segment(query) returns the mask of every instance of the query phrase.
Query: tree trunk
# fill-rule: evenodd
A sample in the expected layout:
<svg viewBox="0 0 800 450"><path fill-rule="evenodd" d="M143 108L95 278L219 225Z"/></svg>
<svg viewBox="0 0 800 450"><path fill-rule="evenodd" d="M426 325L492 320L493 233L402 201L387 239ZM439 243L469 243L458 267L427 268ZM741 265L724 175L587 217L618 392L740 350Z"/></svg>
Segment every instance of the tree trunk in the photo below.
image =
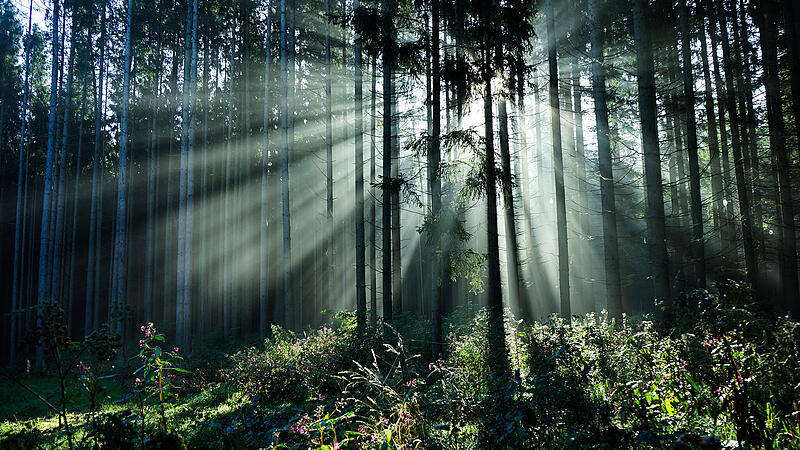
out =
<svg viewBox="0 0 800 450"><path fill-rule="evenodd" d="M358 36L356 36L354 50L355 100L355 128L354 132L355 142L355 202L356 206L355 215L356 224L355 228L356 248L356 302L357 326L359 333L364 331L366 326L366 285L365 252L364 198L363 153L363 103L362 56ZM359 7L359 0L354 0L353 5L354 10Z"/></svg>
<svg viewBox="0 0 800 450"><path fill-rule="evenodd" d="M39 255L38 288L37 297L40 304L51 300L49 288L51 276L49 262L51 256L49 250L52 237L50 228L51 198L53 187L52 175L55 155L58 87L58 61L59 45L58 36L59 0L54 0L52 23L52 58L48 134L43 197ZM44 355L42 348L37 348L36 359L36 366L41 367Z"/></svg>
<svg viewBox="0 0 800 450"><path fill-rule="evenodd" d="M724 239L725 237L723 219L725 215L723 200L724 200L724 193L721 175L720 152L718 139L716 114L714 109L713 86L709 69L705 24L700 23L700 36L701 58L705 86L704 97L707 120L707 127L708 143L711 174L712 202L712 217L721 253L725 246Z"/></svg>
<svg viewBox="0 0 800 450"><path fill-rule="evenodd" d="M392 116L392 69L393 61L390 49L388 45L383 48L383 78L382 82L383 96L382 157L383 161L382 174L382 253L383 319L385 323L389 323L393 320L392 257L392 221L391 208L393 184L392 171L392 147L391 142L393 117ZM384 4L383 14L389 14L393 12L390 5L391 1L387 0Z"/></svg>
<svg viewBox="0 0 800 450"><path fill-rule="evenodd" d="M736 185L742 219L742 237L748 281L758 292L758 279L757 266L753 242L753 225L750 208L750 192L748 187L744 169L744 163L740 138L739 121L736 106L736 92L734 88L734 72L728 35L726 14L721 0L718 4L718 20L723 52L723 62L725 74L726 94L726 100L730 123Z"/></svg>
<svg viewBox="0 0 800 450"><path fill-rule="evenodd" d="M699 288L705 288L706 277L702 209L700 186L700 176L698 156L697 129L695 110L694 77L691 56L691 38L689 34L689 13L686 4L686 0L680 0L679 8L680 12L681 46L683 65L683 77L687 134L687 150L689 162L690 196L690 210L692 225L692 253L695 270L695 285Z"/></svg>
<svg viewBox="0 0 800 450"><path fill-rule="evenodd" d="M431 336L432 345L431 350L431 358L435 361L440 357L442 350L442 324L441 287L443 282L442 263L443 249L442 240L446 238L442 228L441 201L441 183L440 164L441 160L440 147L441 121L441 85L440 62L440 9L439 0L431 0L432 18L431 53L431 126L430 147L428 151L428 187L431 199L430 208L430 213L434 220L430 222L438 224L433 231L434 235L432 240L435 244L430 253L432 257L429 262L432 266L432 288L430 292Z"/></svg>
<svg viewBox="0 0 800 450"><path fill-rule="evenodd" d="M662 301L670 300L670 284L667 253L662 181L658 135L656 119L657 115L653 60L646 13L649 8L649 0L634 0L634 31L636 43L638 83L638 97L644 158L647 211L647 243L652 264L651 271L655 297Z"/></svg>
<svg viewBox="0 0 800 450"><path fill-rule="evenodd" d="M795 314L800 313L800 294L798 290L797 265L797 249L789 166L790 156L786 143L783 107L780 86L778 55L777 19L779 6L775 0L768 0L760 4L757 21L761 35L761 46L764 62L764 77L765 81L770 148L777 165L778 210L776 215L780 218L781 232L780 247L783 251L783 258L781 262L781 283L784 308Z"/></svg>
<svg viewBox="0 0 800 450"><path fill-rule="evenodd" d="M287 50L288 38L287 34L288 28L286 5L286 0L281 0L281 79L280 83L281 93L281 146L282 150L281 161L281 185L283 240L283 253L284 325L288 328L292 327L291 252L290 210L289 199L289 139L288 70Z"/></svg>
<svg viewBox="0 0 800 450"><path fill-rule="evenodd" d="M556 218L558 247L558 262L561 317L570 320L571 314L568 243L564 174L561 134L561 113L559 99L559 76L558 69L553 0L547 0L546 7L547 47L548 51L550 111L555 185Z"/></svg>
<svg viewBox="0 0 800 450"><path fill-rule="evenodd" d="M604 61L604 31L601 24L602 7L599 0L589 0L589 5L591 21L591 30L592 82L597 133L603 231L607 304L607 311L612 318L621 318L623 310L621 292L621 280L619 266L619 253L616 214L612 156L609 137L610 133L609 126L606 87L606 77Z"/></svg>
<svg viewBox="0 0 800 450"><path fill-rule="evenodd" d="M265 338L268 330L267 316L268 312L268 303L267 294L268 284L267 280L268 260L267 243L268 239L267 232L267 207L268 197L267 174L269 165L269 110L270 64L271 56L270 47L272 8L271 0L269 0L267 6L264 78L264 110L262 143L261 174L261 198L259 231L260 229L260 261L259 284L259 328L261 339Z"/></svg>
<svg viewBox="0 0 800 450"><path fill-rule="evenodd" d="M21 276L23 272L23 265L21 258L24 248L21 244L25 228L22 224L23 196L24 167L27 167L27 153L25 143L29 88L30 60L33 0L31 0L28 15L29 22L25 45L25 65L20 131L17 186L14 245L14 260L11 305L11 311L16 311L20 307ZM14 366L16 354L17 316L12 314L10 321L9 357L10 367Z"/></svg>

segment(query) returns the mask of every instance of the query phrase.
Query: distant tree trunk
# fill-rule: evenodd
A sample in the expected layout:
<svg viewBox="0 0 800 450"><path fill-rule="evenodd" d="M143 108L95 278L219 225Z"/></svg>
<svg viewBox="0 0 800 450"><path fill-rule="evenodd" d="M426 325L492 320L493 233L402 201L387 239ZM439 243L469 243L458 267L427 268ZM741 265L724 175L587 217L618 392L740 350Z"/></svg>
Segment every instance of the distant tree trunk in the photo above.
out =
<svg viewBox="0 0 800 450"><path fill-rule="evenodd" d="M592 83L595 108L595 116L597 132L603 230L607 303L607 309L611 317L621 318L623 310L621 292L621 280L619 266L619 252L616 220L615 189L613 174L613 160L611 154L606 85L606 77L604 61L604 31L602 25L602 10L601 0L589 0L589 6L591 21L591 30L590 34L592 63Z"/></svg>
<svg viewBox="0 0 800 450"><path fill-rule="evenodd" d="M280 83L281 93L281 142L282 154L281 158L282 212L283 238L283 273L284 303L284 323L287 328L292 327L292 312L291 253L290 209L289 200L289 132L288 79L288 38L287 34L288 28L286 5L286 0L281 0L281 79Z"/></svg>
<svg viewBox="0 0 800 450"><path fill-rule="evenodd" d="M700 36L701 58L705 86L704 97L707 120L707 126L708 142L711 176L712 200L712 213L713 221L721 251L725 245L724 241L725 237L723 219L725 215L723 200L724 200L724 191L721 176L720 153L717 129L717 121L714 106L713 89L708 60L708 53L706 40L705 23L700 23Z"/></svg>
<svg viewBox="0 0 800 450"><path fill-rule="evenodd" d="M579 209L578 215L580 253L578 274L580 275L581 297L584 304L593 308L595 303L590 269L592 265L590 257L592 252L589 246L591 235L589 217L589 211L586 171L586 162L583 129L582 90L578 57L574 56L570 58L573 99L573 113L575 137L575 159L576 171L575 176ZM579 39L584 39L579 35L575 35ZM583 51L583 43L579 50Z"/></svg>
<svg viewBox="0 0 800 450"><path fill-rule="evenodd" d="M740 138L739 121L736 106L736 92L734 88L734 73L728 35L726 14L721 0L719 0L718 6L719 10L718 19L723 52L723 63L726 75L725 79L727 107L729 113L736 182L742 220L742 239L744 250L748 281L758 292L758 273L753 241L753 225L750 208L750 192L748 187L744 169L744 163Z"/></svg>
<svg viewBox="0 0 800 450"><path fill-rule="evenodd" d="M440 32L440 9L439 0L431 0L432 17L431 50L432 57L431 62L431 135L430 147L428 151L428 188L430 192L431 204L431 215L434 219L433 223L438 224L433 231L433 240L436 244L430 253L433 255L430 262L432 266L432 285L430 302L431 326L431 358L434 362L440 357L442 350L442 325L441 286L443 282L442 264L443 248L442 241L445 237L442 228L441 205L441 185L440 166L441 158L440 149L441 115Z"/></svg>
<svg viewBox="0 0 800 450"><path fill-rule="evenodd" d="M269 110L270 65L271 59L270 45L272 10L272 4L269 0L267 6L264 78L264 110L262 144L261 173L261 213L259 226L260 234L260 263L259 286L259 329L261 338L266 337L268 325L267 318L269 305L267 296L268 284L267 279L268 263L267 240L267 208L268 196L267 175L269 164Z"/></svg>
<svg viewBox="0 0 800 450"><path fill-rule="evenodd" d="M232 108L233 86L232 68L233 56L229 55L228 67L225 73L225 83L229 92L226 99L226 128L227 134L225 155L224 188L223 244L223 328L225 336L229 336L233 330L232 306L231 261L230 240L233 226L232 221L233 200L231 195L233 178L232 167L233 162L232 135Z"/></svg>
<svg viewBox="0 0 800 450"><path fill-rule="evenodd" d="M28 15L28 29L25 41L25 62L21 116L19 148L15 225L14 248L14 260L11 305L11 311L17 310L20 305L20 293L22 269L21 254L25 249L21 246L24 229L22 225L23 209L23 188L24 172L23 167L27 165L27 150L25 144L29 88L30 60L33 1L31 0ZM9 358L10 366L14 366L16 355L17 317L12 314L10 322Z"/></svg>
<svg viewBox="0 0 800 450"><path fill-rule="evenodd" d="M40 241L38 281L38 303L43 303L51 300L49 291L50 283L50 243L52 236L50 228L51 198L53 187L52 175L55 155L58 88L58 61L59 45L58 36L59 0L54 0L53 4L52 29L52 59L49 116L48 135L43 196ZM38 347L36 355L36 366L41 367L44 354L42 349Z"/></svg>
<svg viewBox="0 0 800 450"><path fill-rule="evenodd" d="M383 110L382 149L383 153L382 182L382 255L383 317L384 322L389 323L393 320L392 257L392 210L391 206L394 181L392 177L392 147L391 143L392 131L392 71L393 60L390 48L387 44L383 49L382 59L383 71L382 87L383 91ZM393 13L390 5L391 0L385 0L383 14Z"/></svg>
<svg viewBox="0 0 800 450"><path fill-rule="evenodd" d="M332 99L331 60L331 45L330 41L331 35L330 18L330 0L325 0L325 11L326 15L325 24L325 136L326 158L326 222L327 226L326 249L326 269L327 291L326 305L331 306L334 300L334 226L333 213L334 209L333 196L334 179L333 170L333 151Z"/></svg>
<svg viewBox="0 0 800 450"><path fill-rule="evenodd" d="M522 291L521 286L518 239L516 225L516 218L513 192L511 183L501 183L504 206L505 232L509 297L508 302L511 307L517 306L514 312L519 315L521 306L524 302L521 295ZM507 106L507 97L503 88L497 94L498 123L499 141L501 160L501 167L506 177L511 177L512 171L509 138ZM504 73L504 66L502 54L503 50L502 45L498 42L495 49L495 63L498 73Z"/></svg>
<svg viewBox="0 0 800 450"><path fill-rule="evenodd" d="M77 29L74 17L70 33L70 53L68 65L66 69L68 73L64 97L61 142L58 164L59 171L57 184L56 215L54 235L51 289L54 297L61 297L59 289L62 285L61 278L63 243L63 235L65 215L65 208L66 156L68 144L70 124L69 120L72 95L73 70L75 55L75 46ZM71 314L71 310L63 298L59 298L59 302L66 309L67 314ZM71 321L68 321L67 325L71 327Z"/></svg>
<svg viewBox="0 0 800 450"><path fill-rule="evenodd" d="M497 216L497 177L495 163L495 155L492 105L493 101L492 88L492 80L494 73L491 55L492 45L491 46L492 35L495 31L494 17L497 6L496 1L492 0L492 14L484 10L482 19L484 30L484 42L482 46L483 60L482 74L484 87L483 98L485 147L484 174L486 185L487 223L488 283L488 302L487 306L488 318L488 338L491 370L496 376L500 377L504 375L508 367L505 339L503 301L500 270Z"/></svg>
<svg viewBox="0 0 800 450"><path fill-rule="evenodd" d="M400 178L399 173L399 122L396 117L398 110L398 104L397 81L398 71L393 67L392 73L390 98L392 118L391 123L391 152L393 164L391 168L392 188L391 215L392 237L392 263L393 305L395 315L404 311L402 277L401 238Z"/></svg>
<svg viewBox="0 0 800 450"><path fill-rule="evenodd" d="M88 85L85 75L82 80L82 84L81 103L79 115L78 136L73 191L73 203L71 237L70 249L71 249L69 269L68 304L71 312L75 306L74 297L75 266L77 249L76 247L77 237L79 202L79 189L81 177L81 167L84 131L84 119L86 112L86 101ZM86 45L86 60L89 61L91 57L91 49L90 45ZM91 43L91 35L87 29L87 43ZM89 334L89 331L84 328L83 335Z"/></svg>
<svg viewBox="0 0 800 450"><path fill-rule="evenodd" d="M520 205L523 207L524 228L523 236L527 236L525 244L528 269L526 273L529 277L533 272L533 265L535 258L534 248L535 242L531 217L532 207L532 194L530 190L531 183L530 162L528 150L525 99L525 64L523 60L518 60L516 64L515 74L512 76L516 91L516 114L512 116L512 127L516 129L519 143L519 165L521 193ZM529 296L529 292L524 283L522 287L523 296L521 300L520 311L521 318L528 320L534 320L538 315Z"/></svg>
<svg viewBox="0 0 800 450"><path fill-rule="evenodd" d="M779 202L777 213L781 227L781 248L783 252L783 259L781 263L781 282L784 307L794 314L800 313L800 294L798 290L797 265L797 248L789 165L790 155L785 142L785 129L779 76L777 22L779 4L774 0L766 0L759 5L757 22L761 35L761 48L764 60L765 81L770 148L777 165L777 185Z"/></svg>
<svg viewBox="0 0 800 450"><path fill-rule="evenodd" d="M358 38L356 36L354 50L355 100L355 128L354 132L355 142L355 199L356 207L355 216L356 224L355 228L356 248L356 301L357 327L360 332L364 332L366 325L366 283L365 260L365 234L364 215L363 136L363 102L362 55ZM354 10L359 7L359 0L354 0L353 5Z"/></svg>
<svg viewBox="0 0 800 450"><path fill-rule="evenodd" d="M714 85L717 92L717 107L720 136L721 160L721 168L723 191L723 203L727 203L724 207L722 219L722 235L723 239L722 248L723 269L729 273L732 263L738 260L735 239L735 234L733 203L729 166L728 147L728 133L725 119L726 115L724 102L725 88L722 78L717 48L719 43L716 34L716 27L712 3L707 2L706 7L708 14L710 46L712 50L711 57L713 64Z"/></svg>
<svg viewBox="0 0 800 450"><path fill-rule="evenodd" d="M655 298L664 301L670 300L670 284L667 253L662 181L658 135L656 119L657 115L653 60L646 13L649 8L649 0L634 0L633 16L636 45L640 117L643 149L647 205L647 245L650 251L651 267Z"/></svg>
<svg viewBox="0 0 800 450"><path fill-rule="evenodd" d="M89 239L86 290L85 313L85 328L90 329L96 326L97 306L95 301L97 280L96 275L96 266L98 265L99 251L97 244L100 240L101 229L98 225L99 219L98 209L101 205L102 196L100 192L102 185L102 176L100 162L102 149L101 145L101 128L103 107L104 67L106 26L105 5L103 3L101 25L99 64L95 113L93 164L90 214Z"/></svg>
<svg viewBox="0 0 800 450"><path fill-rule="evenodd" d="M120 128L119 167L117 178L118 183L117 192L117 203L115 235L114 258L113 262L116 293L112 293L115 305L111 305L118 310L127 302L126 296L127 238L127 197L128 175L129 107L130 76L131 62L131 35L133 8L133 0L128 0L126 12L126 30L123 75L122 110ZM115 328L121 336L125 336L124 321L120 321L119 325Z"/></svg>
<svg viewBox="0 0 800 450"><path fill-rule="evenodd" d="M742 63L744 74L744 83L740 91L740 100L744 99L746 111L746 124L749 136L749 148L742 150L747 153L744 157L750 160L752 196L751 204L753 217L754 233L754 251L757 258L764 260L764 243L762 201L762 193L760 177L760 162L757 129L757 121L751 93L753 92L752 79L751 56L755 54L753 47L748 38L748 27L742 25L739 40L742 45ZM740 19L742 24L748 23L743 0L739 1L739 7ZM765 283L761 280L757 286L763 291ZM762 292L761 297L767 295Z"/></svg>
<svg viewBox="0 0 800 450"><path fill-rule="evenodd" d="M176 288L176 307L175 314L176 342L183 346L185 339L185 285L186 251L189 246L186 232L188 216L187 211L189 159L189 141L191 114L190 98L191 70L191 32L193 19L192 12L192 4L188 1L185 28L183 78L183 95L181 111L181 139L180 162L179 201L178 218Z"/></svg>
<svg viewBox="0 0 800 450"><path fill-rule="evenodd" d="M369 197L370 221L370 234L369 238L370 244L369 256L370 284L371 288L370 297L370 325L375 326L377 322L377 301L376 236L377 229L376 224L376 194L374 186L377 181L376 176L376 109L377 60L373 55L372 62L371 93L370 152L370 193Z"/></svg>
<svg viewBox="0 0 800 450"><path fill-rule="evenodd" d="M695 110L694 78L691 54L691 37L689 33L689 13L686 4L686 0L680 0L679 7L680 13L681 49L683 64L683 77L687 131L687 148L689 163L690 195L690 209L692 224L692 251L695 268L695 281L696 287L705 288L706 277L702 209L700 186L700 176L698 156L697 129Z"/></svg>
<svg viewBox="0 0 800 450"><path fill-rule="evenodd" d="M571 316L568 243L565 190L564 183L564 169L561 136L561 115L559 99L559 81L553 0L546 0L546 7L547 46L548 52L549 76L550 115L553 149L553 157L555 184L555 192L558 252L559 289L560 295L561 317L569 320Z"/></svg>

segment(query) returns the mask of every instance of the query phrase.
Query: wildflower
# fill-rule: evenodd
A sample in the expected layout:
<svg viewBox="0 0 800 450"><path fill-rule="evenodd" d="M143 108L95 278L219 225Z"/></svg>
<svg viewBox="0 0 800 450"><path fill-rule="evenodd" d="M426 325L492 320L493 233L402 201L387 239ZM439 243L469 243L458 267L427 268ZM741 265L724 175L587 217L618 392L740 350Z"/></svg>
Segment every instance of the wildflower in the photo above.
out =
<svg viewBox="0 0 800 450"><path fill-rule="evenodd" d="M177 355L179 353L179 349L178 347L174 347L173 352L173 353Z"/></svg>
<svg viewBox="0 0 800 450"><path fill-rule="evenodd" d="M334 450L338 450L340 449L340 445L342 445L338 442L334 442L333 447Z"/></svg>
<svg viewBox="0 0 800 450"><path fill-rule="evenodd" d="M82 362L78 364L78 369L81 374L82 372L82 374L87 372L87 368Z"/></svg>
<svg viewBox="0 0 800 450"><path fill-rule="evenodd" d="M713 392L715 394L717 394L721 393L722 390L721 387L716 388Z"/></svg>
<svg viewBox="0 0 800 450"><path fill-rule="evenodd" d="M176 394L178 393L174 394L174 398L177 399L178 399L178 394Z"/></svg>
<svg viewBox="0 0 800 450"><path fill-rule="evenodd" d="M138 384L141 383L141 379L137 377L136 379L135 377L134 384Z"/></svg>
<svg viewBox="0 0 800 450"><path fill-rule="evenodd" d="M325 396L324 395L320 393L319 395L318 393L318 400L324 400L325 398Z"/></svg>

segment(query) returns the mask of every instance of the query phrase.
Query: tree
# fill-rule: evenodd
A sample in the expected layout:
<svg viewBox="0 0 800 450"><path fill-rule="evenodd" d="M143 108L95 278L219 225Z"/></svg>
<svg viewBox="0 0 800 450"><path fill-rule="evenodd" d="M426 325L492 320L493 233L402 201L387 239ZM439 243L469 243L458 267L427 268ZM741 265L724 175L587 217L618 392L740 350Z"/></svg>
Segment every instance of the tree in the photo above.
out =
<svg viewBox="0 0 800 450"><path fill-rule="evenodd" d="M361 46L356 38L354 52L355 80L355 174L356 231L356 298L357 326L360 330L364 330L366 325L366 282L365 259L364 188L364 182L363 169L364 165L363 156L363 100L362 59ZM354 0L353 9L359 8L359 0Z"/></svg>
<svg viewBox="0 0 800 450"><path fill-rule="evenodd" d="M647 242L652 263L651 270L655 297L663 301L670 299L670 289L663 201L663 193L658 135L656 119L657 114L655 82L651 44L647 23L648 19L646 12L649 7L649 0L634 0L633 17L636 46L638 97L643 150L646 193Z"/></svg>
<svg viewBox="0 0 800 450"><path fill-rule="evenodd" d="M679 7L680 13L681 49L683 68L683 79L685 102L685 111L687 131L687 150L689 161L690 197L690 207L692 226L692 252L695 268L695 283L697 287L704 288L706 280L703 225L701 195L700 190L700 176L697 137L697 126L695 112L694 78L691 55L691 39L689 33L689 22L688 9L686 5L686 0L680 0Z"/></svg>
<svg viewBox="0 0 800 450"><path fill-rule="evenodd" d="M292 312L291 255L291 242L289 192L289 128L288 83L288 38L287 34L288 30L286 0L281 0L281 78L280 82L281 100L281 184L283 239L283 259L284 323L286 327L291 327L292 323L291 316Z"/></svg>
<svg viewBox="0 0 800 450"><path fill-rule="evenodd" d="M764 60L765 83L770 147L773 157L777 163L777 186L778 194L777 215L780 219L781 231L781 247L783 251L783 259L781 263L781 281L784 307L794 313L800 312L800 295L798 291L796 238L793 203L789 173L789 151L786 146L782 99L779 79L777 23L779 4L773 0L767 0L758 5L757 22L761 35L761 48Z"/></svg>
<svg viewBox="0 0 800 450"><path fill-rule="evenodd" d="M621 294L621 282L619 264L619 251L616 218L615 194L608 113L606 85L606 76L604 64L604 32L601 22L603 9L600 4L601 0L589 0L588 4L590 12L591 24L590 34L592 65L592 87L595 106L595 118L597 126L597 134L602 216L605 264L607 307L610 316L620 318L623 312Z"/></svg>
<svg viewBox="0 0 800 450"><path fill-rule="evenodd" d="M547 50L548 54L549 76L550 113L553 153L553 158L555 185L556 220L558 247L558 264L561 317L567 319L571 318L568 241L564 176L564 168L561 137L561 114L558 89L559 85L559 76L558 71L556 33L553 0L546 0Z"/></svg>
<svg viewBox="0 0 800 450"><path fill-rule="evenodd" d="M50 283L51 271L50 260L51 256L50 252L51 244L53 238L50 227L51 199L53 188L53 168L55 155L58 85L58 59L59 47L58 34L59 4L58 0L54 0L53 5L52 28L52 62L50 92L48 133L43 197L38 270L38 303L43 303L51 300ZM36 366L41 366L43 359L43 351L39 349L36 356Z"/></svg>

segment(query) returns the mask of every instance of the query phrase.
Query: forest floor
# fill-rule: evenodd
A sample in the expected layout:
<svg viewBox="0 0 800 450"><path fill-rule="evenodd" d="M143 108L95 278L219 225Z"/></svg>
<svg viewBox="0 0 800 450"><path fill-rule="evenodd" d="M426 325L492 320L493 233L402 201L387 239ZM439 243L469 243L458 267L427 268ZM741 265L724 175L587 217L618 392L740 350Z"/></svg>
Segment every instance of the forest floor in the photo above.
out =
<svg viewBox="0 0 800 450"><path fill-rule="evenodd" d="M380 448L735 448L740 444L752 448L798 448L800 439L800 326L787 318L772 315L740 285L721 286L719 295L696 292L674 300L670 322L656 323L647 318L610 320L601 314L565 321L552 316L547 322L530 324L506 316L506 339L509 367L500 377L489 364L486 310L471 306L460 307L446 318L445 357L432 362L426 337L430 324L405 316L388 328L379 325L357 333L353 313L339 313L333 325L297 333L274 327L266 340L232 351L183 352L171 346L152 324L142 326L137 351L123 370L88 354L73 368L61 374L37 377L22 373L0 378L0 448ZM69 360L77 344L72 349L54 353Z"/></svg>

